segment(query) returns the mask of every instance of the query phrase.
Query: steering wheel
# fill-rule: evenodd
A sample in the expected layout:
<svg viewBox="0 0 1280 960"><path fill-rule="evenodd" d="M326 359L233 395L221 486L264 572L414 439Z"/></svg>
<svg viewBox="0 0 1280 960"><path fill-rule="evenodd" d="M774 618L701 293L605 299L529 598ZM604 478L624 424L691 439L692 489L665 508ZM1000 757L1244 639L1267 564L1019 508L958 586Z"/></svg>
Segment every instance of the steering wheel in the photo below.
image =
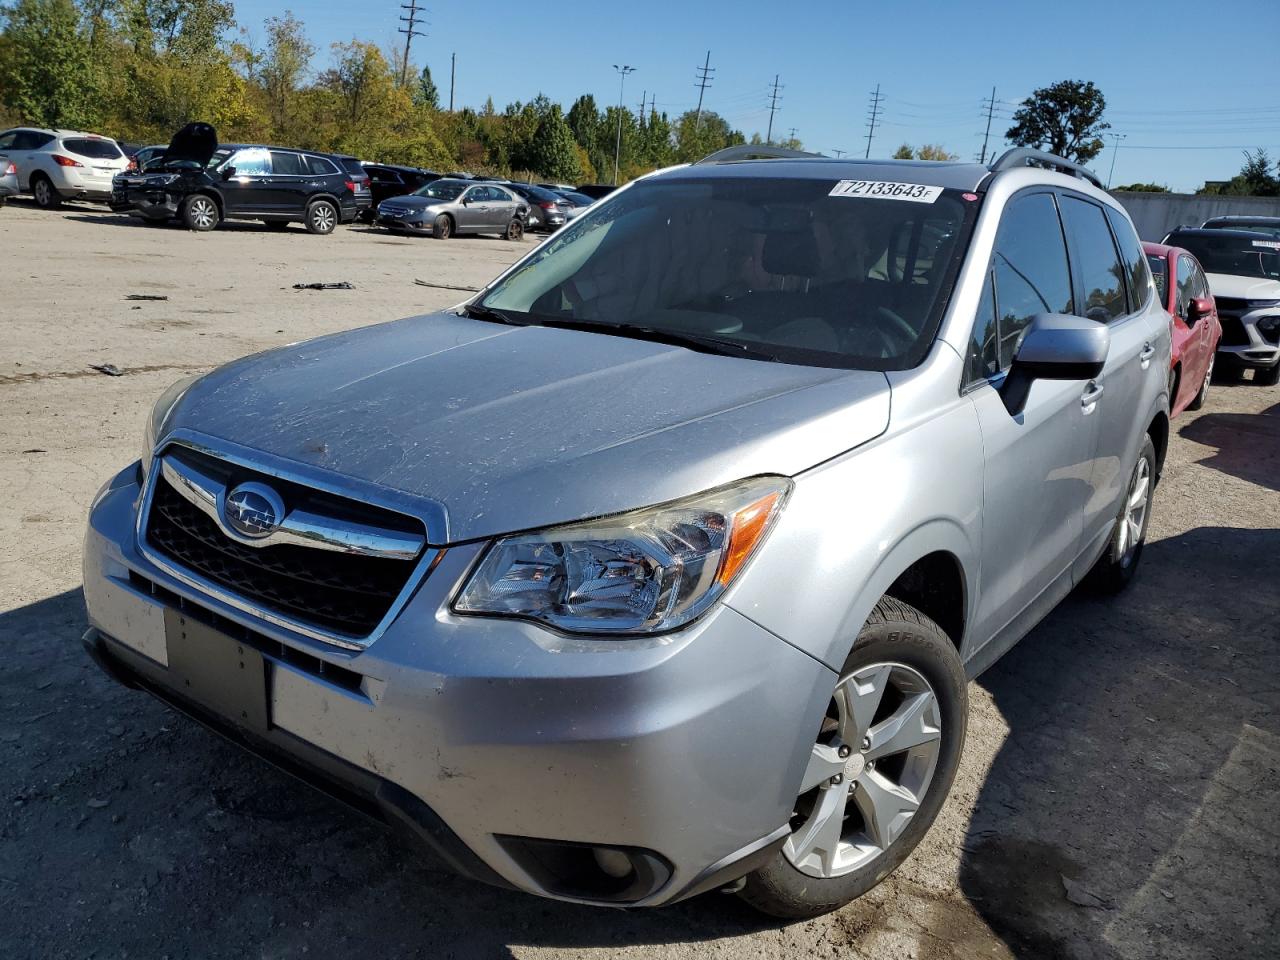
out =
<svg viewBox="0 0 1280 960"><path fill-rule="evenodd" d="M915 343L918 336L918 332L899 315L887 307L877 306L874 312L876 319L887 321L887 324L877 324L873 328L885 347L887 356L895 356Z"/></svg>

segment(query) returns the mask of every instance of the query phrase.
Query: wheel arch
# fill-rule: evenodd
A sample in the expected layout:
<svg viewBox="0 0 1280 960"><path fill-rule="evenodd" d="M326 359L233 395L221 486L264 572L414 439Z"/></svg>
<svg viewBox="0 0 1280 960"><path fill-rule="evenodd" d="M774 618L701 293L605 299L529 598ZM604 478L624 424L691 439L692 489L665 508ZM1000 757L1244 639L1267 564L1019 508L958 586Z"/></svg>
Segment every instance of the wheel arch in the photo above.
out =
<svg viewBox="0 0 1280 960"><path fill-rule="evenodd" d="M322 200L330 202L341 216L341 205L340 201L333 193L323 192L310 196L307 200L306 207L309 208L315 203Z"/></svg>
<svg viewBox="0 0 1280 960"><path fill-rule="evenodd" d="M190 197L198 195L206 196L213 200L218 210L220 220L225 218L225 204L223 199L219 192L215 190L207 188L203 188L191 191L183 197L183 202Z"/></svg>
<svg viewBox="0 0 1280 960"><path fill-rule="evenodd" d="M1168 445L1169 431L1169 416L1162 410L1156 413L1149 423L1146 429L1146 434L1151 436L1156 452L1156 472L1157 478L1162 472Z"/></svg>

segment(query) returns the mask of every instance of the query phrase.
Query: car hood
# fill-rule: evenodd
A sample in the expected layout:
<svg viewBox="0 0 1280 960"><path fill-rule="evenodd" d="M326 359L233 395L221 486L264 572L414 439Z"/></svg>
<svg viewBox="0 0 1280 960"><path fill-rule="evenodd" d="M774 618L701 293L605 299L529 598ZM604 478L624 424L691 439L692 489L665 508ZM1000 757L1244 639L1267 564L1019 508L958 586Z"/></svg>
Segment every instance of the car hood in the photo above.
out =
<svg viewBox="0 0 1280 960"><path fill-rule="evenodd" d="M186 125L174 135L163 156L166 165L184 161L194 162L201 169L207 166L217 147L218 142L215 128L208 123L194 122Z"/></svg>
<svg viewBox="0 0 1280 960"><path fill-rule="evenodd" d="M754 475L797 473L878 436L888 425L890 388L883 373L826 369L708 355L678 347L600 334L539 327L507 327L442 313L361 329L284 347L225 365L190 386L167 420L164 432L191 431L431 502L424 514L443 518L428 533L433 543L457 542L603 515L678 498Z"/></svg>
<svg viewBox="0 0 1280 960"><path fill-rule="evenodd" d="M1206 273L1212 295L1216 296L1253 300L1280 300L1280 281L1262 278L1228 274Z"/></svg>

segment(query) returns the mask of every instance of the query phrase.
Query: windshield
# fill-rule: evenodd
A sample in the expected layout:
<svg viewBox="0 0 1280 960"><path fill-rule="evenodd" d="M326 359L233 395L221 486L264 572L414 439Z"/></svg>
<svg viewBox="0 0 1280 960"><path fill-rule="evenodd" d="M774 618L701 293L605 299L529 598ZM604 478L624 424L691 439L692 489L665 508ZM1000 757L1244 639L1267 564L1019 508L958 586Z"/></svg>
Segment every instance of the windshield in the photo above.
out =
<svg viewBox="0 0 1280 960"><path fill-rule="evenodd" d="M721 341L790 363L873 369L903 369L917 364L928 350L965 247L978 203L964 200L958 191L911 187L923 200L860 195L834 195L836 179L719 179L642 182L583 213L485 296L480 305L520 322L565 321L606 328L631 328Z"/></svg>
<svg viewBox="0 0 1280 960"><path fill-rule="evenodd" d="M1170 243L1187 249L1199 260L1205 272L1280 280L1280 240L1265 239L1259 235L1256 239L1228 235L1213 237L1202 235L1176 235L1176 239L1170 239Z"/></svg>
<svg viewBox="0 0 1280 960"><path fill-rule="evenodd" d="M457 199L467 185L454 183L443 183L438 181L426 185L413 192L415 195L437 199L451 201Z"/></svg>

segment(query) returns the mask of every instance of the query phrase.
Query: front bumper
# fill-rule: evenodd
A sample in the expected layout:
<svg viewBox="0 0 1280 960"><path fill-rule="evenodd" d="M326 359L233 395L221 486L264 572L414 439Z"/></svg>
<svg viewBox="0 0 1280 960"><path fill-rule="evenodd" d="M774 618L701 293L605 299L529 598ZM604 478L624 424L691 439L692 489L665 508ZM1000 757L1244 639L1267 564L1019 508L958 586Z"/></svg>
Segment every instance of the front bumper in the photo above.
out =
<svg viewBox="0 0 1280 960"><path fill-rule="evenodd" d="M1259 325L1264 319L1280 317L1280 307L1262 307L1240 314L1222 313L1223 335L1217 350L1219 359L1240 367L1268 369L1280 362L1280 327L1272 326L1272 332L1264 335Z"/></svg>
<svg viewBox="0 0 1280 960"><path fill-rule="evenodd" d="M172 193L161 187L150 187L143 185L123 186L118 183L113 186L108 204L114 212L132 212L149 219L169 219L178 215L181 198L178 194Z"/></svg>
<svg viewBox="0 0 1280 960"><path fill-rule="evenodd" d="M573 639L518 621L455 617L447 601L482 549L478 544L449 548L393 623L366 649L355 653L329 646L234 609L174 579L139 553L135 525L141 491L136 464L117 475L96 498L85 542L84 581L94 652L122 679L143 687L260 752L301 770L332 793L353 795L383 819L408 825L466 874L541 895L595 903L650 905L670 902L736 879L781 844L816 728L836 678L829 669L724 605L681 633L640 641ZM168 660L163 622L177 611L258 648L266 668L266 720L260 728L183 701L183 687ZM578 851L583 844L639 853L656 865L651 879L620 897L587 875L566 879L548 864L547 849Z"/></svg>

